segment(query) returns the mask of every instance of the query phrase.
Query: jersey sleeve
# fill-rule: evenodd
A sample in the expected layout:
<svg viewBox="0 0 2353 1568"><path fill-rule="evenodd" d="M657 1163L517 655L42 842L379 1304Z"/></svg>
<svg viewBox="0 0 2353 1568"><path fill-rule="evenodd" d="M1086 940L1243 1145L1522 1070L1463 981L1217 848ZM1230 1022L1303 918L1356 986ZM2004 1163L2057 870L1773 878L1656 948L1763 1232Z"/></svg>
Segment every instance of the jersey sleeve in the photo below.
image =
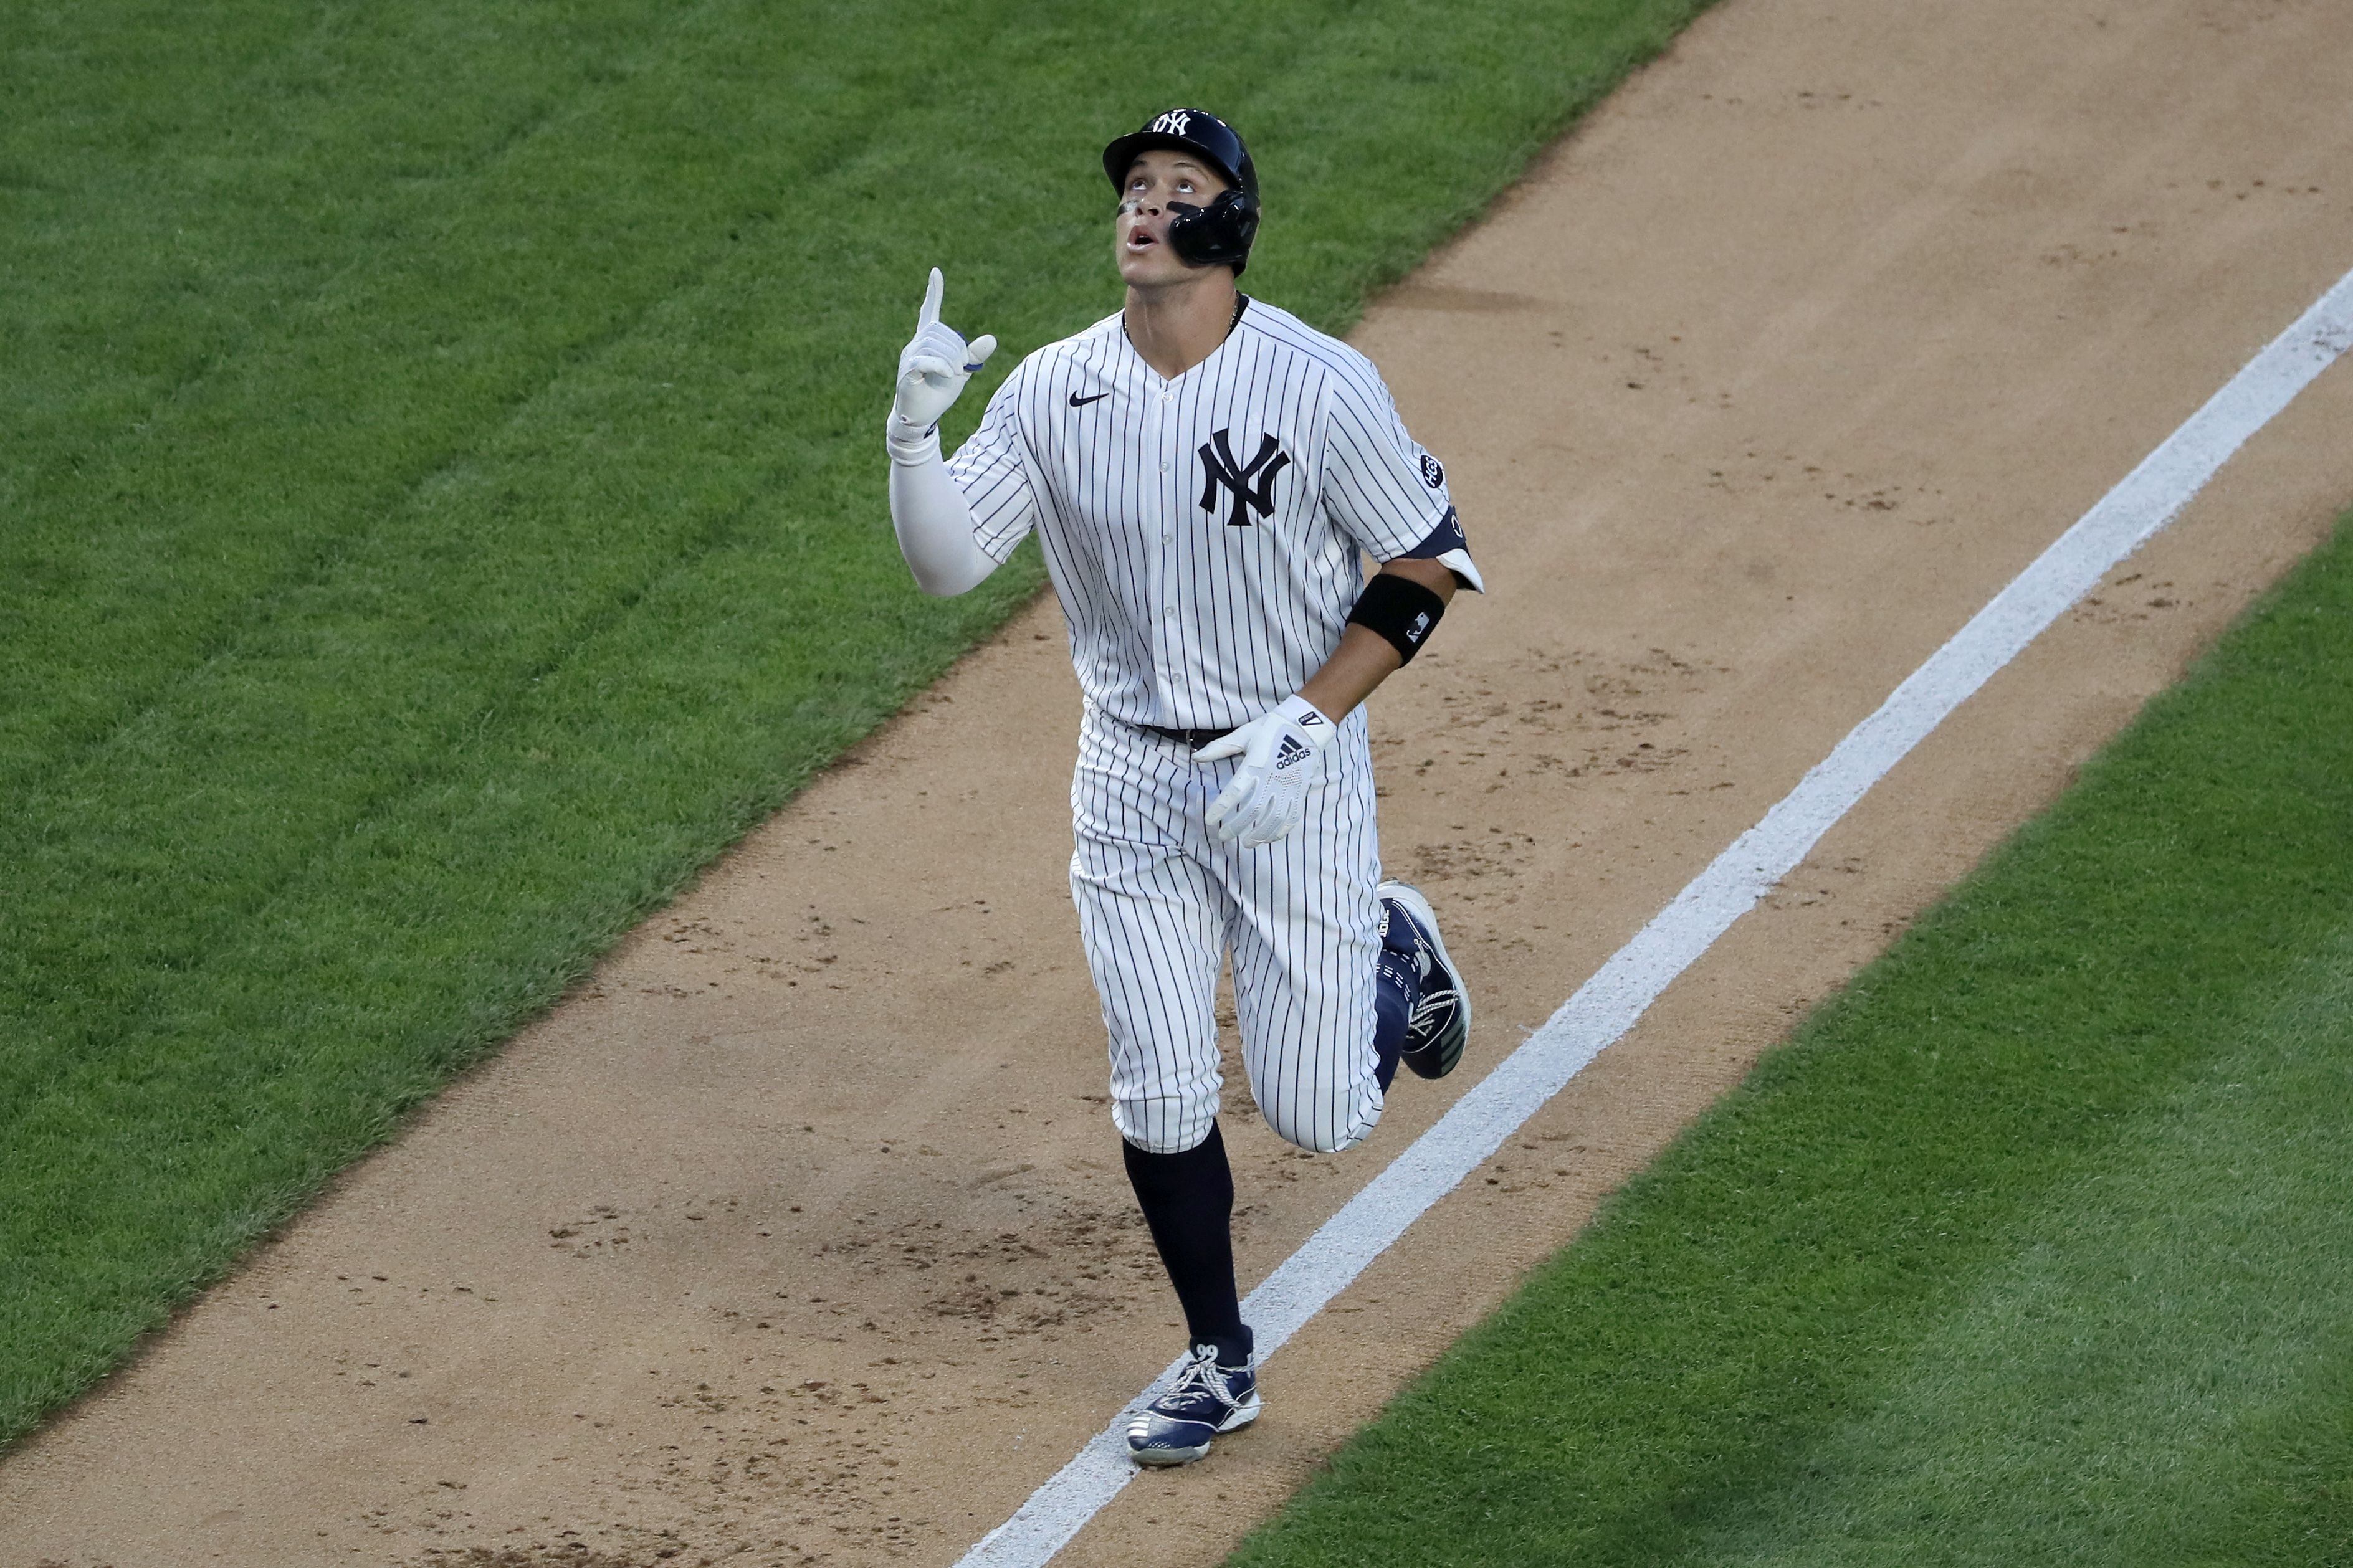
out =
<svg viewBox="0 0 2353 1568"><path fill-rule="evenodd" d="M987 555L1002 564L1037 523L1039 509L1026 454L1020 416L1022 391L1029 382L1027 361L992 395L979 426L948 461L947 469L972 514L975 543Z"/></svg>
<svg viewBox="0 0 2353 1568"><path fill-rule="evenodd" d="M1352 374L1335 374L1327 405L1324 495L1328 514L1362 550L1380 563L1408 557L1431 558L1449 567L1469 587L1483 593L1483 584L1469 552L1448 488L1443 465L1409 436L1389 392L1368 361Z"/></svg>

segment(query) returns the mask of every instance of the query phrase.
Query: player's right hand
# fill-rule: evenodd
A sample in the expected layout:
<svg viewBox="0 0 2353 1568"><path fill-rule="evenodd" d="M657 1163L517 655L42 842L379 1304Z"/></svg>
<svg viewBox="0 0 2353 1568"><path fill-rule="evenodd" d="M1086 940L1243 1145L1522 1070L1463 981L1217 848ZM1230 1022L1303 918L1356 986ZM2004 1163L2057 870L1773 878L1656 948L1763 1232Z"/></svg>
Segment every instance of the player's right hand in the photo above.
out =
<svg viewBox="0 0 2353 1568"><path fill-rule="evenodd" d="M916 333L901 353L893 412L894 426L918 436L928 434L959 395L970 375L981 369L997 344L994 336L986 334L969 342L939 319L944 283L941 270L934 268L918 317Z"/></svg>

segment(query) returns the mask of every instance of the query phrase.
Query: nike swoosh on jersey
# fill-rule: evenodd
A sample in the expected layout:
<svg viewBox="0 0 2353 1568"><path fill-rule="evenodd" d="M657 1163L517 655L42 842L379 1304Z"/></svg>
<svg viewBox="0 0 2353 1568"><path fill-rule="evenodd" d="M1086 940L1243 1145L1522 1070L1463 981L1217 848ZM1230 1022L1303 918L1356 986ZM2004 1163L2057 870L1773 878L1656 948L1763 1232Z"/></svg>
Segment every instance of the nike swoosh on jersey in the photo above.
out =
<svg viewBox="0 0 2353 1568"><path fill-rule="evenodd" d="M1074 391L1069 395L1068 402L1071 408L1077 408L1108 397L1112 394L1104 393L1082 397Z"/></svg>

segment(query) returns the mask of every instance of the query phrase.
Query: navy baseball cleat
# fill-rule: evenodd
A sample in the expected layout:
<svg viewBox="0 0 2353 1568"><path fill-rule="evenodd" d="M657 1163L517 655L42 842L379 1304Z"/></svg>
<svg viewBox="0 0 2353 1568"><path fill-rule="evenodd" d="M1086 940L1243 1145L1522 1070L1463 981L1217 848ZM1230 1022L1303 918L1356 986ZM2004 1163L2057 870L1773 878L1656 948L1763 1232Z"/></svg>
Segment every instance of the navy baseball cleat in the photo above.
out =
<svg viewBox="0 0 2353 1568"><path fill-rule="evenodd" d="M1238 1430L1256 1420L1261 1407L1251 1366L1219 1366L1215 1346L1204 1343L1193 1346L1190 1358L1169 1391L1137 1415L1128 1428L1127 1440L1130 1456L1139 1464L1160 1467L1188 1464L1206 1456L1215 1436Z"/></svg>
<svg viewBox="0 0 2353 1568"><path fill-rule="evenodd" d="M1382 910L1384 937L1389 934L1389 922L1401 920L1412 936L1416 962L1423 986L1410 1016L1399 1060L1419 1077L1434 1079L1443 1078L1459 1064L1466 1043L1472 1011L1467 989L1442 944L1434 910L1420 891L1401 881L1383 880L1377 889Z"/></svg>

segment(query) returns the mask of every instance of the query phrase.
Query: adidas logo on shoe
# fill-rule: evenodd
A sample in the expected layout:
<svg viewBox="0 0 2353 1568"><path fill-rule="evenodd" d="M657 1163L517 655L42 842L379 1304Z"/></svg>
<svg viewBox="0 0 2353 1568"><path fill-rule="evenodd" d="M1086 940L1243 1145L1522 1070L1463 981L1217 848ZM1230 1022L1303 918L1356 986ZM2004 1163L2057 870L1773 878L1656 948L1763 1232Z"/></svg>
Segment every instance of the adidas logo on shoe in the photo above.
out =
<svg viewBox="0 0 2353 1568"><path fill-rule="evenodd" d="M1261 1409L1252 1366L1219 1366L1214 1344L1193 1345L1187 1362L1168 1392L1138 1413L1127 1430L1130 1457L1139 1464L1159 1467L1188 1464L1206 1456L1215 1436L1239 1430L1256 1419Z"/></svg>
<svg viewBox="0 0 2353 1568"><path fill-rule="evenodd" d="M1443 945L1433 908L1418 889L1399 881L1384 881L1377 890L1382 905L1385 946L1395 930L1392 921L1401 921L1411 937L1413 956L1422 979L1421 993L1410 1013L1399 1060L1422 1079L1442 1079L1458 1066L1466 1044L1472 1012L1468 992Z"/></svg>

